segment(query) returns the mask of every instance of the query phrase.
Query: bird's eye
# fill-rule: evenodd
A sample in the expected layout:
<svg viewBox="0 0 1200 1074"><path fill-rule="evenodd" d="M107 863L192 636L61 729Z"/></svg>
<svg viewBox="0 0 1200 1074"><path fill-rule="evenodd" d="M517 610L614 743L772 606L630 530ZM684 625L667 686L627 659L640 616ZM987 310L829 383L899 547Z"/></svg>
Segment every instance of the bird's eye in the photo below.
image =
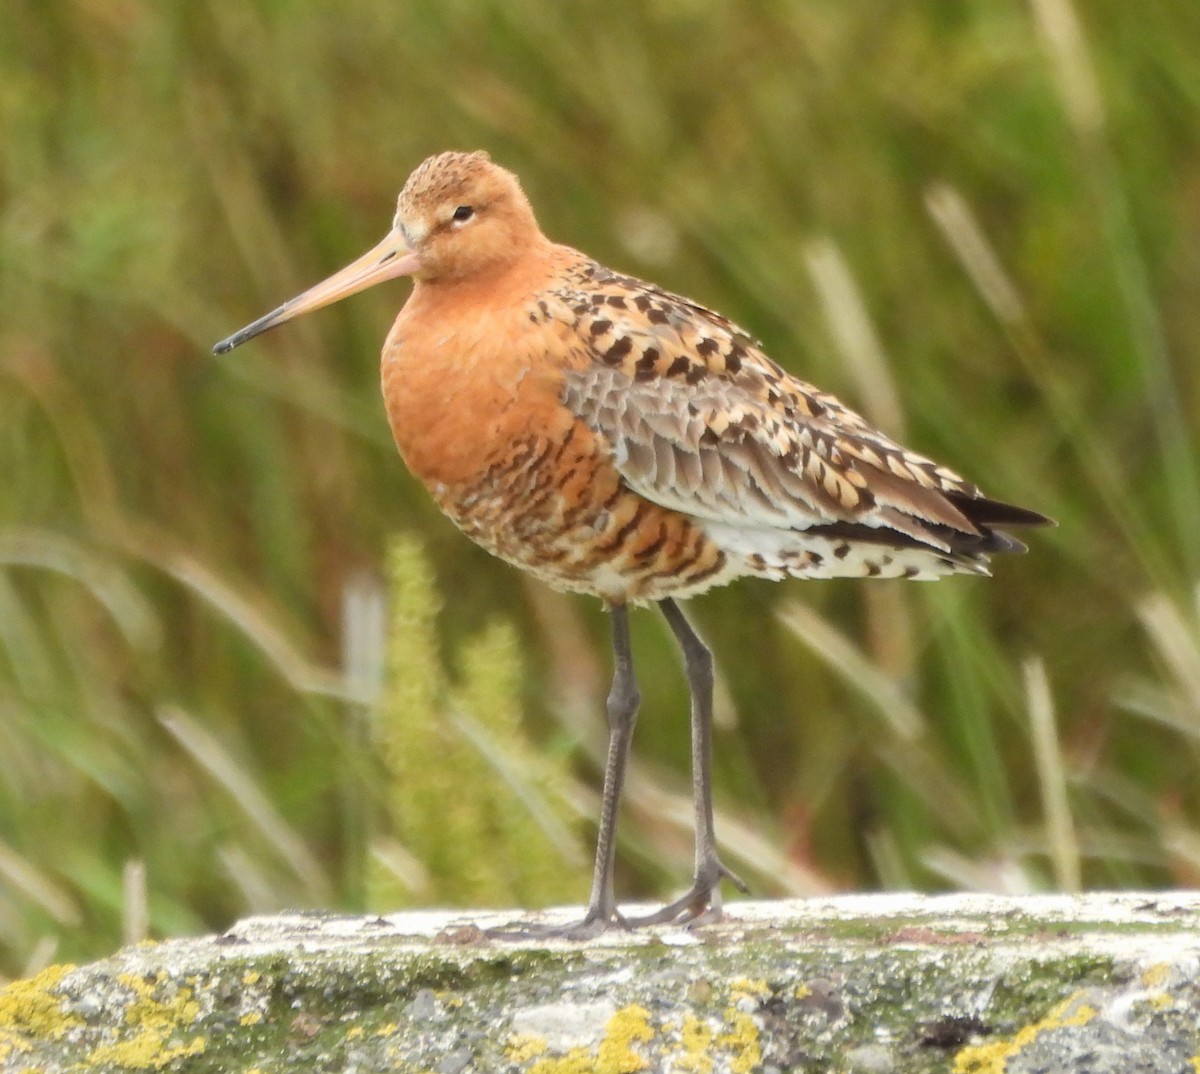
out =
<svg viewBox="0 0 1200 1074"><path fill-rule="evenodd" d="M461 205L457 207L452 215L452 221L460 223L465 222L473 216L475 211L473 207L469 205Z"/></svg>

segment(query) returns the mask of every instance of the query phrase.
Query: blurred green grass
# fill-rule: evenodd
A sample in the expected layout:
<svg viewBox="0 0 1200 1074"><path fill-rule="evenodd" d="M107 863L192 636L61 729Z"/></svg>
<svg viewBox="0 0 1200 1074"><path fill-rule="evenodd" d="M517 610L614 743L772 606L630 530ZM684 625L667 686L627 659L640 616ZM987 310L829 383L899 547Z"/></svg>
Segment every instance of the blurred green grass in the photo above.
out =
<svg viewBox="0 0 1200 1074"><path fill-rule="evenodd" d="M437 626L449 654L484 621L514 621L523 647L526 731L577 771L568 806L590 815L608 655L599 607L541 591L457 536L394 457L377 393L377 351L405 287L379 288L216 361L210 343L354 257L383 232L407 170L438 149L483 147L520 174L550 235L721 309L758 333L775 357L1002 496L1057 516L1060 529L1033 535L1031 556L997 563L997 578L929 586L743 583L694 603L723 675L716 778L727 854L765 893L886 886L1040 887L1193 884L1199 872L1197 766L1200 721L1200 490L1196 482L1200 388L1200 8L1189 0L850 5L810 2L449 0L150 4L144 0L9 0L0 31L0 588L0 974L104 953L125 936L219 928L237 914L289 905L363 906L365 857L392 790L363 721L379 629L360 596L378 600L391 535L422 533L444 600ZM622 890L660 896L688 875L686 696L667 632L645 612L633 619L645 700L622 853Z"/></svg>

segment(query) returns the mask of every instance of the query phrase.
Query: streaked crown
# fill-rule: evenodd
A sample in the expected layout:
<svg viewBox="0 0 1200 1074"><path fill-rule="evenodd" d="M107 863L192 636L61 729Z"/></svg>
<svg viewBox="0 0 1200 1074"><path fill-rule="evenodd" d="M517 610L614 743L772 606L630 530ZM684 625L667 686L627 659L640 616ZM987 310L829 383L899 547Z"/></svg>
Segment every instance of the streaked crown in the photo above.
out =
<svg viewBox="0 0 1200 1074"><path fill-rule="evenodd" d="M516 175L492 162L487 152L447 152L428 158L413 171L399 194L395 224L420 256L422 266L416 277L427 282L454 280L499 272L516 263L531 245L545 241Z"/></svg>

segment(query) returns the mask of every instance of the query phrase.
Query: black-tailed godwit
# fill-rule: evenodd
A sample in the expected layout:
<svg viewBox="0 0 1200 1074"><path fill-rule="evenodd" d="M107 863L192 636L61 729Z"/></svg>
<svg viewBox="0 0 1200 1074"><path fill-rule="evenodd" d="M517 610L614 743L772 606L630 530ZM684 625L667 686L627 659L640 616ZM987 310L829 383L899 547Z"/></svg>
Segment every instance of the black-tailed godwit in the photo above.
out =
<svg viewBox="0 0 1200 1074"><path fill-rule="evenodd" d="M986 574L989 554L1024 550L1004 529L1049 522L1036 512L987 498L956 473L895 443L833 397L783 371L737 324L690 300L609 269L543 235L516 177L481 153L446 152L428 159L413 172L400 194L392 229L380 244L347 267L216 345L221 354L274 326L387 279L408 274L415 284L382 349L382 387L392 431L402 457L454 523L481 546L559 589L598 596L611 613L615 668L607 706L610 734L593 882L584 920L556 932L583 937L610 927L712 918L721 914L721 878L742 885L717 857L711 792L712 656L675 602L747 574L776 579L849 577L932 579L952 573ZM657 602L682 649L690 688L696 848L694 883L682 897L645 918L627 919L618 912L613 886L616 817L639 701L630 648L627 608Z"/></svg>

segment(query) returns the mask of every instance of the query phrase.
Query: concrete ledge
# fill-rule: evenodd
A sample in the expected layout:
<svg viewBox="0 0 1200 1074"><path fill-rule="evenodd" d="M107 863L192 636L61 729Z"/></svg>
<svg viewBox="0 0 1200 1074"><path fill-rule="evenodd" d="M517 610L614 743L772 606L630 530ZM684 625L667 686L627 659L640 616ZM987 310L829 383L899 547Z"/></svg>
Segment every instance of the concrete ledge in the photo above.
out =
<svg viewBox="0 0 1200 1074"><path fill-rule="evenodd" d="M1090 1074L1200 1071L1200 893L1034 897L880 895L733 904L727 922L691 931L676 928L610 935L582 944L553 941L490 942L477 930L515 919L568 920L571 914L421 912L362 919L303 913L247 919L220 936L142 944L86 967L56 967L0 990L0 1073L155 1070L209 1072L359 1071L463 1072L749 1074L756 1071L842 1071L858 1074L937 1071L982 1074L1086 1071Z"/></svg>

